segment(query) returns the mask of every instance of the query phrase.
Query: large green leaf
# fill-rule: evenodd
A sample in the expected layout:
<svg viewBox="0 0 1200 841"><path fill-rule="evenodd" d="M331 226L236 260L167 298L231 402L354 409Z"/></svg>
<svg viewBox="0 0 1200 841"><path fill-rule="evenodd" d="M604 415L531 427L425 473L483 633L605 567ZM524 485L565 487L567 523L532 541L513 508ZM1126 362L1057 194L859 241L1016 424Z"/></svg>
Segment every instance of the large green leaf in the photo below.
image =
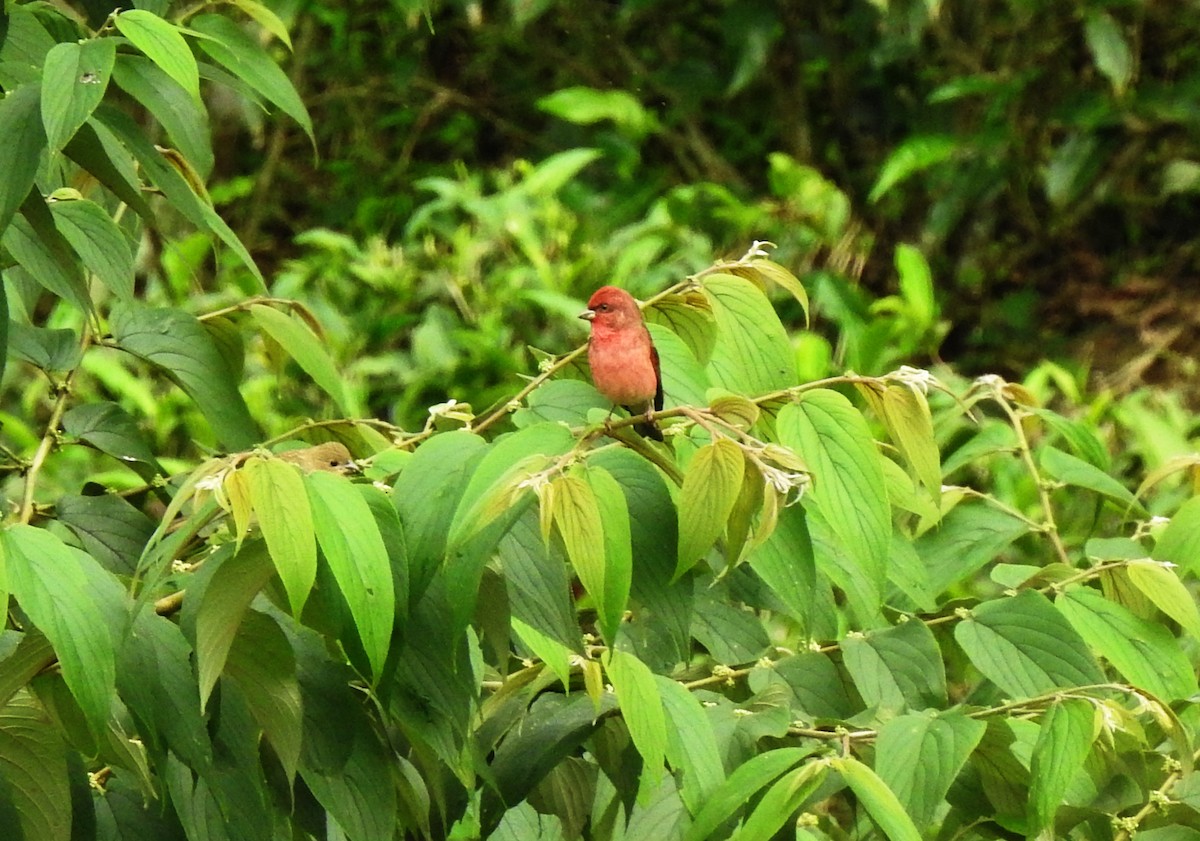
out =
<svg viewBox="0 0 1200 841"><path fill-rule="evenodd" d="M147 515L120 496L113 494L102 494L97 496L65 495L58 500L56 511L59 521L75 533L84 549L107 569L119 575L131 575L135 572L138 559L155 530L155 523Z"/></svg>
<svg viewBox="0 0 1200 841"><path fill-rule="evenodd" d="M157 65L145 57L133 54L120 54L113 69L113 79L119 86L142 104L163 127L178 149L203 178L211 174L214 158L207 111L174 80Z"/></svg>
<svg viewBox="0 0 1200 841"><path fill-rule="evenodd" d="M605 671L613 686L622 715L634 744L643 760L643 776L654 782L662 773L668 742L667 725L659 689L653 674L636 656L619 649L609 649L603 660Z"/></svg>
<svg viewBox="0 0 1200 841"><path fill-rule="evenodd" d="M4 154L0 155L0 235L4 234L17 210L27 198L36 178L40 154L47 142L40 111L40 85L24 85L6 92L6 97L0 100L0 148L4 148Z"/></svg>
<svg viewBox="0 0 1200 841"><path fill-rule="evenodd" d="M354 415L345 388L345 380L326 350L323 341L301 319L264 305L253 305L249 309L260 327L278 343L317 384L329 395L344 414Z"/></svg>
<svg viewBox="0 0 1200 841"><path fill-rule="evenodd" d="M506 591L513 620L523 622L536 632L568 649L580 651L580 633L570 601L570 583L566 572L567 566L557 543L544 541L539 533L537 512L530 507L499 541L496 552L506 583Z"/></svg>
<svg viewBox="0 0 1200 841"><path fill-rule="evenodd" d="M88 200L67 198L52 201L49 206L57 229L80 257L84 266L96 276L120 301L127 303L134 299L134 261L129 241L110 216L98 205Z"/></svg>
<svg viewBox="0 0 1200 841"><path fill-rule="evenodd" d="M1103 683L1105 678L1083 639L1045 597L1036 591L1026 590L1017 595L985 602L972 610L969 617L956 626L954 636L973 664L1005 693L1014 698L1029 697L1060 688Z"/></svg>
<svg viewBox="0 0 1200 841"><path fill-rule="evenodd" d="M131 9L120 12L114 19L117 29L136 47L184 89L190 96L199 101L200 97L198 69L195 58L184 37L176 26L151 12L138 9Z"/></svg>
<svg viewBox="0 0 1200 841"><path fill-rule="evenodd" d="M887 710L938 708L945 706L947 696L946 679L941 652L932 633L924 623L911 620L886 629L847 637L842 644L845 665L867 705L875 705Z"/></svg>
<svg viewBox="0 0 1200 841"><path fill-rule="evenodd" d="M451 520L480 457L486 452L487 446L483 439L467 431L455 431L434 436L422 444L400 474L393 491L393 499L403 525L409 557L411 581L410 599L416 599L422 594L445 555L448 536L447 523Z"/></svg>
<svg viewBox="0 0 1200 841"><path fill-rule="evenodd" d="M200 322L191 315L175 309L130 305L115 308L111 318L111 327L115 341L123 349L150 362L175 381L194 401L211 424L218 438L227 446L234 449L247 449L258 440L258 432L238 388L237 379L211 337Z"/></svg>
<svg viewBox="0 0 1200 841"><path fill-rule="evenodd" d="M356 487L343 477L318 471L306 475L305 480L317 539L348 606L360 639L370 661L373 675L378 676L387 657L395 616L395 596L388 552L368 504Z"/></svg>
<svg viewBox="0 0 1200 841"><path fill-rule="evenodd" d="M920 826L930 826L938 809L959 772L984 734L987 725L956 710L937 713L930 711L905 715L887 721L880 730L876 746L876 771L885 784L894 792L913 821Z"/></svg>
<svg viewBox="0 0 1200 841"><path fill-rule="evenodd" d="M660 676L655 676L666 717L667 733L666 757L672 768L682 773L681 795L690 812L696 815L707 801L708 797L724 782L725 776L720 751L711 721L695 695L674 680Z"/></svg>
<svg viewBox="0 0 1200 841"><path fill-rule="evenodd" d="M770 536L749 556L748 563L763 582L782 603L791 617L807 628L812 608L816 583L816 573L812 540L808 530L805 511L801 505L792 505L779 512L777 526Z"/></svg>
<svg viewBox="0 0 1200 841"><path fill-rule="evenodd" d="M159 463L133 417L117 403L106 401L96 401L75 406L64 414L62 422L66 433L94 447L98 450L130 466L143 480L150 482L158 475L165 476L166 472Z"/></svg>
<svg viewBox="0 0 1200 841"><path fill-rule="evenodd" d="M1151 555L1155 560L1173 563L1194 574L1200 574L1200 496L1196 496L1184 503L1172 516L1166 528L1159 534Z"/></svg>
<svg viewBox="0 0 1200 841"><path fill-rule="evenodd" d="M84 123L103 99L114 64L116 42L111 38L97 38L89 40L59 43L47 53L43 67L41 113L49 150L53 153L62 149Z"/></svg>
<svg viewBox="0 0 1200 841"><path fill-rule="evenodd" d="M758 791L812 754L813 748L785 747L765 751L754 756L737 767L707 800L685 835L685 841L707 841L719 827L735 814Z"/></svg>
<svg viewBox="0 0 1200 841"><path fill-rule="evenodd" d="M143 194L136 165L131 154L105 125L91 118L75 135L63 150L65 155L83 168L102 185L141 216L143 220L151 221L155 218Z"/></svg>
<svg viewBox="0 0 1200 841"><path fill-rule="evenodd" d="M930 529L915 542L917 552L928 570L930 588L933 593L940 594L954 584L968 579L987 563L995 559L1016 539L1029 531L1029 524L1024 520L982 502L965 502L955 507L941 522L937 528Z"/></svg>
<svg viewBox="0 0 1200 841"><path fill-rule="evenodd" d="M1058 595L1055 605L1087 643L1097 651L1132 685L1147 690L1157 697L1168 702L1189 697L1197 692L1197 680L1188 658L1170 632L1162 625L1140 618L1121 605L1104 597L1098 590L1084 586L1071 586Z"/></svg>
<svg viewBox="0 0 1200 841"><path fill-rule="evenodd" d="M1173 570L1171 565L1146 558L1137 558L1126 564L1124 570L1130 580L1154 605L1181 625L1194 638L1200 641L1200 611L1193 596Z"/></svg>
<svg viewBox="0 0 1200 841"><path fill-rule="evenodd" d="M939 452L931 414L925 396L907 383L889 382L876 389L875 383L859 385L859 390L867 399L875 413L882 419L888 430L889 435L909 465L918 480L935 500L940 497L942 474Z"/></svg>
<svg viewBox="0 0 1200 841"><path fill-rule="evenodd" d="M311 119L304 104L287 76L264 49L230 17L214 14L205 14L192 19L189 24L194 30L210 37L198 39L198 45L203 51L264 98L278 107L298 123L315 144Z"/></svg>
<svg viewBox="0 0 1200 841"><path fill-rule="evenodd" d="M615 708L617 699L610 692L602 695L599 711L585 693L576 692L568 696L546 691L532 703L517 725L511 728L495 753L489 765L489 771L503 802L511 805L519 802L565 757L575 752L584 741L600 725L599 716Z"/></svg>
<svg viewBox="0 0 1200 841"><path fill-rule="evenodd" d="M732 392L752 397L787 388L795 384L794 355L786 332L769 300L755 284L745 279L725 274L715 274L704 279L702 290L709 303L717 324L717 337L708 366L712 384Z"/></svg>
<svg viewBox="0 0 1200 841"><path fill-rule="evenodd" d="M1052 828L1054 816L1073 779L1078 775L1090 751L1097 732L1096 726L1097 708L1091 701L1081 698L1058 700L1049 707L1042 719L1038 738L1032 756L1030 771L1031 776L1028 805L1029 835L1041 837L1043 832Z"/></svg>
<svg viewBox="0 0 1200 841"><path fill-rule="evenodd" d="M172 164L167 156L148 140L136 123L125 113L105 104L96 109L95 118L115 135L133 155L141 166L148 180L160 189L170 204L197 227L211 232L230 248L252 275L260 291L265 291L265 284L261 272L249 252L231 228L198 192L203 190L202 185L194 185Z"/></svg>
<svg viewBox="0 0 1200 841"><path fill-rule="evenodd" d="M706 401L705 395L709 385L705 371L686 342L672 331L655 323L650 323L646 325L650 332L656 349L659 354L665 406L669 407L675 405L703 405Z"/></svg>
<svg viewBox="0 0 1200 841"><path fill-rule="evenodd" d="M212 746L201 711L199 689L191 661L192 651L178 625L148 610L138 612L130 634L123 642L118 661L117 687L122 700L141 724L138 731L156 756L165 756L168 749L197 770L204 770L212 760Z"/></svg>
<svg viewBox="0 0 1200 841"><path fill-rule="evenodd" d="M245 614L239 625L224 667L223 678L231 680L240 688L255 719L260 725L281 763L289 781L295 776L300 756L302 736L302 707L294 654L288 640L276 621L267 615L251 610Z"/></svg>
<svg viewBox="0 0 1200 841"><path fill-rule="evenodd" d="M920 841L921 836L911 817L905 810L895 792L866 765L851 756L846 756L831 760L830 765L839 772L858 798L868 814L887 838L893 841Z"/></svg>
<svg viewBox="0 0 1200 841"><path fill-rule="evenodd" d="M688 466L679 497L679 539L677 566L674 574L677 579L699 562L723 533L741 488L744 474L744 457L739 446L730 439L720 438L696 451Z"/></svg>
<svg viewBox="0 0 1200 841"><path fill-rule="evenodd" d="M94 560L78 550L68 547L50 532L25 525L14 525L0 533L0 553L11 590L24 611L53 644L66 683L95 735L103 734L107 727L115 684L115 661L114 640L108 629L108 621L94 592L85 565L98 566Z"/></svg>
<svg viewBox="0 0 1200 841"><path fill-rule="evenodd" d="M733 841L769 841L803 803L811 797L825 780L829 766L819 761L812 761L790 771L772 785L759 801L741 828L733 837Z"/></svg>
<svg viewBox="0 0 1200 841"><path fill-rule="evenodd" d="M227 555L219 562L200 598L199 606L195 610L195 644L201 708L203 709L224 667L239 626L250 604L274 574L274 569L264 541L255 540L246 542L236 554ZM218 559L210 559L207 563L211 564Z"/></svg>
<svg viewBox="0 0 1200 841"><path fill-rule="evenodd" d="M0 246L7 250L15 262L24 269L43 287L58 297L71 302L86 314L92 312L92 303L80 263L66 240L55 226L53 217L41 195L32 194L0 238Z"/></svg>
<svg viewBox="0 0 1200 841"><path fill-rule="evenodd" d="M13 831L26 841L69 841L72 837L72 801L69 788L67 756L60 728L54 724L35 698L23 691L0 709L0 779L17 818L19 827L6 827L6 832Z"/></svg>
<svg viewBox="0 0 1200 841"><path fill-rule="evenodd" d="M589 467L584 473L585 480L593 493L602 527L603 565L602 592L592 594L596 600L600 623L606 639L611 642L615 639L627 606L631 585L632 570L631 525L625 497L616 479L601 467Z"/></svg>
<svg viewBox="0 0 1200 841"><path fill-rule="evenodd" d="M251 502L273 563L284 586L294 615L299 616L316 579L317 557L313 515L302 475L297 467L279 459L251 457L242 468L248 482Z"/></svg>
<svg viewBox="0 0 1200 841"><path fill-rule="evenodd" d="M1116 502L1125 510L1132 509L1141 510L1141 506L1132 493L1114 478L1088 462L1050 446L1041 448L1039 455L1041 467L1050 478L1068 485L1087 489L1100 494Z"/></svg>
<svg viewBox="0 0 1200 841"><path fill-rule="evenodd" d="M846 556L881 593L886 579L887 551L891 534L891 519L881 458L863 416L841 394L826 390L814 390L802 394L798 401L784 406L777 418L777 430L781 442L796 451L808 466L812 476L810 495Z"/></svg>

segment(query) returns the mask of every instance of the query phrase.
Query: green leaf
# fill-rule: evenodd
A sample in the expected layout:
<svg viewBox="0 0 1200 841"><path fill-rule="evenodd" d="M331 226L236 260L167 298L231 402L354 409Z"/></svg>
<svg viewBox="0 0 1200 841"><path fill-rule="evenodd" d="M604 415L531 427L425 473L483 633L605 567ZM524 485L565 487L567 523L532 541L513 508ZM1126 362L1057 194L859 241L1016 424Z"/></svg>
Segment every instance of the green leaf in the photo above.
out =
<svg viewBox="0 0 1200 841"><path fill-rule="evenodd" d="M205 708L208 699L224 667L239 626L250 604L272 577L274 568L264 542L255 540L246 542L236 554L227 555L220 563L202 594L195 621L196 653L201 709Z"/></svg>
<svg viewBox="0 0 1200 841"><path fill-rule="evenodd" d="M128 115L107 105L101 105L96 112L96 118L122 141L140 164L148 180L160 189L171 205L197 227L211 232L231 249L253 276L261 292L266 290L261 272L247 250L227 223L219 216L208 202L198 194L196 189L145 136Z"/></svg>
<svg viewBox="0 0 1200 841"><path fill-rule="evenodd" d="M758 791L812 754L813 748L788 747L769 750L754 756L737 767L707 800L684 837L684 841L706 841Z"/></svg>
<svg viewBox="0 0 1200 841"><path fill-rule="evenodd" d="M723 665L732 666L756 661L766 654L771 644L760 618L744 610L726 593L725 598L718 598L717 592L710 588L697 592L695 607L692 615L691 634L709 653L715 661Z"/></svg>
<svg viewBox="0 0 1200 841"><path fill-rule="evenodd" d="M533 391L527 399L525 407L517 410L513 416L514 425L520 429L539 422L554 422L577 426L586 424L589 410L598 409L606 411L611 408L611 402L600 396L593 386L580 380L565 379L546 382Z"/></svg>
<svg viewBox="0 0 1200 841"><path fill-rule="evenodd" d="M291 51L292 45L289 34L284 23L274 11L256 0L232 0L233 5L252 19L287 46Z"/></svg>
<svg viewBox="0 0 1200 841"><path fill-rule="evenodd" d="M607 601L608 594L605 526L595 489L584 474L574 473L559 477L551 486L553 521L575 572L583 586L595 601L605 637L611 641L620 620L620 613L613 617ZM625 531L628 535L628 520L626 515Z"/></svg>
<svg viewBox="0 0 1200 841"><path fill-rule="evenodd" d="M46 372L66 372L78 365L82 355L79 337L73 329L55 329L34 327L10 320L8 327L10 332L8 347L12 354L13 358L25 361Z"/></svg>
<svg viewBox="0 0 1200 841"><path fill-rule="evenodd" d="M928 329L936 323L938 311L930 268L924 255L918 248L901 242L895 247L894 262L898 274L901 294L909 309L918 329Z"/></svg>
<svg viewBox="0 0 1200 841"><path fill-rule="evenodd" d="M602 153L599 149L585 148L576 148L552 154L539 162L526 173L519 185L520 190L536 198L545 198L555 194L574 178L584 168L601 157Z"/></svg>
<svg viewBox="0 0 1200 841"><path fill-rule="evenodd" d="M79 129L63 151L65 155L84 169L102 185L141 216L143 220L153 220L154 216L144 196L133 157L107 127L95 119L91 119Z"/></svg>
<svg viewBox="0 0 1200 841"><path fill-rule="evenodd" d="M4 154L0 156L0 234L4 234L17 210L25 201L34 185L41 152L47 143L40 110L40 85L23 85L7 92L5 97L0 100L0 148L4 148Z"/></svg>
<svg viewBox="0 0 1200 841"><path fill-rule="evenodd" d="M98 38L84 41L59 43L48 52L43 66L41 112L48 147L51 154L60 151L86 121L104 97L112 70L116 52L116 40L111 38Z"/></svg>
<svg viewBox="0 0 1200 841"><path fill-rule="evenodd" d="M113 494L104 494L97 496L65 495L58 500L56 510L58 520L73 531L86 552L98 560L105 568L118 575L131 575L135 572L137 560L155 530L155 523L148 516L121 497Z"/></svg>
<svg viewBox="0 0 1200 841"><path fill-rule="evenodd" d="M984 602L972 610L969 617L956 626L954 637L973 664L1005 693L1012 698L1030 697L1060 688L1101 683L1106 680L1082 638L1044 596L1035 591L1026 590L1015 596Z"/></svg>
<svg viewBox="0 0 1200 841"><path fill-rule="evenodd" d="M715 318L717 326L716 342L708 366L712 384L734 393L755 397L792 386L795 379L794 356L788 336L768 298L753 282L728 274L713 274L704 279L702 289Z"/></svg>
<svg viewBox="0 0 1200 841"><path fill-rule="evenodd" d="M589 125L604 121L610 121L637 139L657 130L658 124L655 114L644 107L633 94L623 90L601 90L589 87L577 86L558 90L537 100L537 105L539 109L569 122L581 125Z"/></svg>
<svg viewBox="0 0 1200 841"><path fill-rule="evenodd" d="M1028 808L1029 835L1041 837L1043 833L1052 829L1055 814L1073 780L1080 772L1089 754L1097 732L1095 722L1099 710L1088 699L1076 698L1059 700L1049 707L1042 719L1038 737L1031 760Z"/></svg>
<svg viewBox="0 0 1200 841"><path fill-rule="evenodd" d="M632 574L632 550L630 516L622 489L614 477L602 468L589 466L583 475L594 494L603 530L604 569L602 598L597 599L598 616L605 638L611 642L615 639L629 600Z"/></svg>
<svg viewBox="0 0 1200 841"><path fill-rule="evenodd" d="M37 675L55 663L56 656L51 643L42 633L34 629L26 632L8 631L3 638L7 642L15 635L19 635L19 639L15 646L0 660L0 708L5 705ZM3 563L3 553L0 551L0 567ZM7 594L5 594L5 604L7 604Z"/></svg>
<svg viewBox="0 0 1200 841"><path fill-rule="evenodd" d="M196 60L180 30L174 25L151 12L138 9L131 9L118 13L113 20L117 29L136 47L185 90L196 101L200 100L199 75Z"/></svg>
<svg viewBox="0 0 1200 841"><path fill-rule="evenodd" d="M467 431L459 430L433 436L420 446L401 472L393 490L393 499L403 525L409 558L411 579L410 600L414 600L422 594L445 555L448 536L446 523L451 521L479 459L489 449L483 439Z"/></svg>
<svg viewBox="0 0 1200 841"><path fill-rule="evenodd" d="M123 303L131 302L134 297L134 261L129 242L121 230L107 213L98 205L86 199L58 199L49 203L56 227L82 260L85 267L90 271Z"/></svg>
<svg viewBox="0 0 1200 841"><path fill-rule="evenodd" d="M949 160L959 149L959 139L949 135L915 135L906 139L892 150L887 159L882 165L878 176L868 195L868 202L875 203L894 187L911 176Z"/></svg>
<svg viewBox="0 0 1200 841"><path fill-rule="evenodd" d="M543 541L539 530L537 512L530 507L498 542L496 554L505 579L509 605L514 623L521 622L537 633L567 649L582 653L579 629L570 599L570 584L567 573L567 564L557 543Z"/></svg>
<svg viewBox="0 0 1200 841"><path fill-rule="evenodd" d="M878 389L873 383L859 384L859 390L888 429L888 433L910 466L916 477L935 501L941 497L942 471L939 452L927 399L915 388L905 383L889 382Z"/></svg>
<svg viewBox="0 0 1200 841"><path fill-rule="evenodd" d="M894 792L867 766L854 758L847 756L830 760L831 767L838 771L857 797L871 818L887 838L897 841L920 841L921 835Z"/></svg>
<svg viewBox="0 0 1200 841"><path fill-rule="evenodd" d="M805 511L801 505L793 505L780 511L776 528L768 538L750 554L748 564L782 603L791 617L807 628L810 622L816 583L816 572L812 540L808 529Z"/></svg>
<svg viewBox="0 0 1200 841"><path fill-rule="evenodd" d="M987 725L954 709L939 713L930 711L905 715L890 720L881 727L876 744L876 771L885 784L894 792L908 814L917 825L930 826L951 785L984 734Z"/></svg>
<svg viewBox="0 0 1200 841"><path fill-rule="evenodd" d="M311 119L304 104L287 76L264 49L231 18L214 14L205 14L192 19L189 24L194 30L210 37L198 39L200 49L263 97L295 120L315 144L315 140Z"/></svg>
<svg viewBox="0 0 1200 841"><path fill-rule="evenodd" d="M194 400L220 440L231 449L248 449L258 438L258 432L237 386L238 381L208 332L196 318L179 310L130 305L115 308L110 323L114 339L121 348L152 363L173 380Z"/></svg>
<svg viewBox="0 0 1200 841"><path fill-rule="evenodd" d="M300 689L297 681L295 657L287 638L274 619L262 613L252 610L245 614L239 624L225 664L223 677L236 683L243 693L252 713L280 761L289 782L294 778L299 761L302 737L302 711Z"/></svg>
<svg viewBox="0 0 1200 841"><path fill-rule="evenodd" d="M1097 469L1106 472L1111 468L1111 459L1104 447L1091 428L1077 421L1066 418L1050 410L1036 407L1026 409L1043 421L1064 439L1076 456L1082 458Z"/></svg>
<svg viewBox="0 0 1200 841"><path fill-rule="evenodd" d="M1115 94L1119 96L1125 92L1133 76L1134 66L1133 56L1119 25L1109 13L1098 11L1089 11L1084 22L1085 40L1095 62L1097 68L1109 81Z"/></svg>
<svg viewBox="0 0 1200 841"><path fill-rule="evenodd" d="M1185 698L1197 692L1197 681L1188 659L1173 636L1162 625L1140 618L1121 605L1107 599L1097 590L1084 586L1070 586L1058 595L1055 605L1087 643L1095 649L1130 683L1167 702Z"/></svg>
<svg viewBox="0 0 1200 841"><path fill-rule="evenodd" d="M709 385L704 368L697 360L687 343L673 331L654 323L647 323L655 348L659 354L664 395L664 402L667 407L675 405L703 405L706 401L706 395ZM610 408L605 400L604 409Z"/></svg>
<svg viewBox="0 0 1200 841"><path fill-rule="evenodd" d="M668 741L666 721L661 698L654 674L636 656L619 649L608 649L603 660L605 671L613 686L620 709L634 745L643 759L642 776L656 782L662 773Z"/></svg>
<svg viewBox="0 0 1200 841"><path fill-rule="evenodd" d="M166 475L134 419L118 404L106 400L77 405L63 415L63 428L66 433L127 464L148 483L157 475Z"/></svg>
<svg viewBox="0 0 1200 841"><path fill-rule="evenodd" d="M783 407L777 418L776 426L780 441L795 451L808 466L813 481L808 496L818 507L847 557L881 591L886 579L887 550L891 534L891 520L881 459L864 418L844 396L832 391L819 389L803 393L798 400Z"/></svg>
<svg viewBox="0 0 1200 841"><path fill-rule="evenodd" d="M78 259L65 239L55 226L53 218L46 204L40 196L31 195L31 199L22 206L22 212L14 217L0 239L0 246L7 250L15 262L23 268L42 286L55 295L72 303L85 313L90 313L93 307Z"/></svg>
<svg viewBox="0 0 1200 841"><path fill-rule="evenodd" d="M72 800L69 783L67 757L61 729L52 722L35 698L27 692L23 692L0 708L0 754L4 759L0 766L0 777L6 797L15 811L19 827L6 827L6 832L15 831L26 841L69 841L72 837Z"/></svg>
<svg viewBox="0 0 1200 841"><path fill-rule="evenodd" d="M789 772L773 784L763 796L740 830L732 837L731 841L769 841L803 803L811 797L825 780L829 765L819 761L811 761Z"/></svg>
<svg viewBox="0 0 1200 841"><path fill-rule="evenodd" d="M941 653L933 634L923 622L909 620L887 629L847 637L842 644L845 665L865 703L888 710L913 709L918 710L930 707L944 707L947 699L946 678Z"/></svg>
<svg viewBox="0 0 1200 841"><path fill-rule="evenodd" d="M617 702L611 693L603 693L599 711L586 694L576 692L568 696L546 691L530 705L527 712L509 731L497 749L488 769L504 803L519 803L546 775L566 757L574 753L599 725L599 716L615 707Z"/></svg>
<svg viewBox="0 0 1200 841"><path fill-rule="evenodd" d="M1029 523L979 500L979 502L963 502L954 508L935 529L930 529L915 542L917 552L929 571L930 590L934 593L941 593L954 584L967 580L986 564L1001 555L1016 539L1029 531Z"/></svg>
<svg viewBox="0 0 1200 841"><path fill-rule="evenodd" d="M679 496L679 535L678 557L674 577L678 579L704 557L723 532L741 488L744 471L744 457L739 446L729 439L721 438L699 449L689 463Z"/></svg>
<svg viewBox="0 0 1200 841"><path fill-rule="evenodd" d="M1194 574L1200 574L1200 496L1188 500L1175 512L1167 526L1158 537L1151 555L1155 560L1173 563Z"/></svg>
<svg viewBox="0 0 1200 841"><path fill-rule="evenodd" d="M118 658L117 687L122 700L139 721L139 732L153 751L161 756L169 749L195 769L202 770L212 762L212 746L201 711L198 685L192 662L192 650L178 625L148 610L138 612L131 632L124 641Z"/></svg>
<svg viewBox="0 0 1200 841"><path fill-rule="evenodd" d="M330 473L317 471L304 476L317 539L349 608L360 640L371 664L373 676L378 677L386 660L395 617L395 596L388 552L368 504L356 487L345 478Z"/></svg>
<svg viewBox="0 0 1200 841"><path fill-rule="evenodd" d="M294 616L299 616L315 581L317 565L315 533L312 513L302 474L297 467L279 459L251 457L242 468L248 481L252 504L270 555L286 591Z"/></svg>
<svg viewBox="0 0 1200 841"><path fill-rule="evenodd" d="M157 65L145 57L133 54L120 54L113 69L113 80L125 91L144 106L162 126L178 149L193 165L203 178L212 172L214 158L207 111L167 74Z"/></svg>
<svg viewBox="0 0 1200 841"><path fill-rule="evenodd" d="M340 410L347 415L355 414L349 403L345 387L345 378L338 370L333 360L325 349L325 343L301 319L264 305L251 305L250 310L260 327L286 351L300 366L335 402Z"/></svg>
<svg viewBox="0 0 1200 841"><path fill-rule="evenodd" d="M780 678L794 696L796 708L808 719L846 719L861 709L861 704L852 694L849 680L827 655L820 652L808 651L785 657L774 662L772 673Z"/></svg>
<svg viewBox="0 0 1200 841"><path fill-rule="evenodd" d="M709 299L696 291L688 294L668 295L642 311L647 324L659 324L668 328L684 342L700 366L708 365L717 339L717 326ZM664 383L667 374L664 370Z"/></svg>
<svg viewBox="0 0 1200 841"><path fill-rule="evenodd" d="M1195 639L1200 640L1200 612L1192 595L1169 565L1146 558L1139 558L1126 564L1124 569L1131 582L1164 613L1176 621Z"/></svg>
<svg viewBox="0 0 1200 841"><path fill-rule="evenodd" d="M710 796L725 780L720 751L711 721L695 695L676 681L660 676L655 677L666 716L667 736L666 757L672 768L681 773L681 795L690 813L697 814Z"/></svg>
<svg viewBox="0 0 1200 841"><path fill-rule="evenodd" d="M1133 494L1115 479L1089 463L1083 460L1050 446L1042 447L1038 458L1043 469L1049 477L1065 484L1091 490L1118 503L1126 509L1143 510Z"/></svg>
<svg viewBox="0 0 1200 841"><path fill-rule="evenodd" d="M114 641L108 630L108 621L94 592L85 565L99 566L89 556L64 544L52 533L26 525L14 525L0 532L0 554L11 590L23 610L53 645L66 683L88 722L91 732L98 737L107 730L115 682L115 660Z"/></svg>
<svg viewBox="0 0 1200 841"><path fill-rule="evenodd" d="M569 429L554 423L539 423L498 439L482 458L463 491L450 525L448 541L451 548L460 546L496 518L510 510L530 489L519 487L526 479L546 466L551 458L567 452L576 443ZM445 528L444 521L439 528Z"/></svg>

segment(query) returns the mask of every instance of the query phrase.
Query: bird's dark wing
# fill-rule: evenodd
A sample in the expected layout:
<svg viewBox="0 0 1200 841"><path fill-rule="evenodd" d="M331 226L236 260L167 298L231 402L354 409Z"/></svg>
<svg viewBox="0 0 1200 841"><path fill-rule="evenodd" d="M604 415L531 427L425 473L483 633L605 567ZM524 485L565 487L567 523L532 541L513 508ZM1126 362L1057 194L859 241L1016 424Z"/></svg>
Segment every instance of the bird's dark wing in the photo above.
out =
<svg viewBox="0 0 1200 841"><path fill-rule="evenodd" d="M664 403L664 398L661 373L659 355L656 348L651 343L651 359L656 379L656 391L653 404L655 411L662 411Z"/></svg>

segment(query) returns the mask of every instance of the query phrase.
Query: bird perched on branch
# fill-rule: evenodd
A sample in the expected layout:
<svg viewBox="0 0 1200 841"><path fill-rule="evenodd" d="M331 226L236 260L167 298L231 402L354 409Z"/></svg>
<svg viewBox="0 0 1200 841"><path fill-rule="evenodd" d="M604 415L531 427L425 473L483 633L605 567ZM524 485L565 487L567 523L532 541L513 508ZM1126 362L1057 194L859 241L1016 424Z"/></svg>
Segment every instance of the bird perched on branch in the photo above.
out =
<svg viewBox="0 0 1200 841"><path fill-rule="evenodd" d="M653 420L653 412L663 409L663 395L659 358L637 302L627 291L611 286L604 286L596 291L588 302L588 307L579 317L592 323L588 354L594 385L601 395L635 414L644 413L647 419L633 428L643 436L662 441L664 436Z"/></svg>

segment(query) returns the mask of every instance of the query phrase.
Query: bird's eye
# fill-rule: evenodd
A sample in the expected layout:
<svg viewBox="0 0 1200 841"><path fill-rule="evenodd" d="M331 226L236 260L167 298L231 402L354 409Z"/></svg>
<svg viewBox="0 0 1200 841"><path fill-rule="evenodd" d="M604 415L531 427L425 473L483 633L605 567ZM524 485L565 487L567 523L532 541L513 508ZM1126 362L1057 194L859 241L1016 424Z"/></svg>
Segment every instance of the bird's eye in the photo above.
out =
<svg viewBox="0 0 1200 841"><path fill-rule="evenodd" d="M596 310L603 312L609 310L609 305L605 303L597 305Z"/></svg>

